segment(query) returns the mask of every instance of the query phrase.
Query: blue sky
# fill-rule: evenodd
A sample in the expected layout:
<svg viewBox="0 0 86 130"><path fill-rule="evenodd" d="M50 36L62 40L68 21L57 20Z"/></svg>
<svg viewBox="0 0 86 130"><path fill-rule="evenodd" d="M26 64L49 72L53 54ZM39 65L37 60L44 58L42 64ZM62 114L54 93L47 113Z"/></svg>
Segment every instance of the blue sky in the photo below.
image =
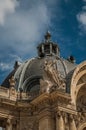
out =
<svg viewBox="0 0 86 130"><path fill-rule="evenodd" d="M75 58L77 63L79 63L85 60L86 58L86 6L86 0L2 0L4 1L0 1L0 83L3 81L6 76L12 69L16 60L22 62L28 59L37 55L36 50L36 46L44 39L44 35L47 30L51 31L53 41L57 42L60 48L62 57L66 58L70 55L73 55Z"/></svg>

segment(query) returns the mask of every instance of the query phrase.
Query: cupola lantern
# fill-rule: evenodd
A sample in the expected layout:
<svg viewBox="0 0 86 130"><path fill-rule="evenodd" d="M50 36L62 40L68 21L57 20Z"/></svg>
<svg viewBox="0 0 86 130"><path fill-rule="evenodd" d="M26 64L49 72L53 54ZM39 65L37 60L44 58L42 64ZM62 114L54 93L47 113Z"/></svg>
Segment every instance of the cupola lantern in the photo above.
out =
<svg viewBox="0 0 86 130"><path fill-rule="evenodd" d="M45 37L45 38L44 42L40 43L37 48L38 49L38 53L39 57L49 56L53 55L57 55L60 56L59 49L58 45L55 43L51 41L51 35L49 31L47 31L47 32L44 37Z"/></svg>

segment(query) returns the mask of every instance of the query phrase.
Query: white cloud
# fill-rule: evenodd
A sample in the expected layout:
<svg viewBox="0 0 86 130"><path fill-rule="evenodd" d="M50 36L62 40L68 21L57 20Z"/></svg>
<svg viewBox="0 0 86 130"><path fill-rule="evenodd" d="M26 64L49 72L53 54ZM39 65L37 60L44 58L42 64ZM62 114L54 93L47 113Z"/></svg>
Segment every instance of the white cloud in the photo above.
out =
<svg viewBox="0 0 86 130"><path fill-rule="evenodd" d="M22 62L22 59L17 55L10 54L8 58L9 59L7 63L6 61L4 62L1 61L0 64L0 69L1 71L5 71L12 70L16 60L17 61L20 62L18 63Z"/></svg>
<svg viewBox="0 0 86 130"><path fill-rule="evenodd" d="M6 14L13 13L14 13L16 6L18 5L16 0L0 0L0 24L3 25L5 20L5 17L8 15Z"/></svg>
<svg viewBox="0 0 86 130"><path fill-rule="evenodd" d="M0 32L0 52L5 51L5 53L3 54L6 59L7 60L2 59L0 63L0 69L3 70L11 70L15 61L19 61L22 62L22 60L18 55L24 56L28 54L28 58L30 54L31 55L34 55L36 47L36 43L38 43L42 38L43 40L43 35L48 28L50 24L51 20L51 11L52 7L49 11L49 7L51 7L55 5L56 0L53 2L52 0L48 0L46 5L46 1L43 1L43 2L40 0L37 1L33 0L29 2L28 9L26 10L25 8L23 11L23 8L20 3L16 2L16 0L0 0L0 25L4 25L0 27L3 30L1 31ZM17 55L12 54L12 49L16 54ZM17 5L19 5L17 9L16 11L15 9ZM1 56L2 56L2 52L0 55ZM19 2L21 2L20 0ZM11 49L11 53L10 51ZM11 15L8 15L9 14Z"/></svg>
<svg viewBox="0 0 86 130"><path fill-rule="evenodd" d="M13 34L11 38L10 35L9 35L9 39L10 38L14 39L13 38L23 42L28 42L26 41L32 42L36 41L37 38L38 40L41 34L40 31L44 30L49 24L50 22L50 18L47 7L45 5L41 4L42 5L36 5L36 7L34 6L35 7L31 9L26 12L27 11L23 11L21 14L21 12L17 13L9 18L7 23L6 26L9 30L9 34Z"/></svg>
<svg viewBox="0 0 86 130"><path fill-rule="evenodd" d="M13 58L14 63L16 61L22 62L22 58L17 55L11 54L9 55L12 60Z"/></svg>
<svg viewBox="0 0 86 130"><path fill-rule="evenodd" d="M10 64L1 62L0 65L0 70L4 71L8 70L12 69L11 68Z"/></svg>
<svg viewBox="0 0 86 130"><path fill-rule="evenodd" d="M84 26L86 26L86 12L82 12L78 14L77 17L78 21Z"/></svg>
<svg viewBox="0 0 86 130"><path fill-rule="evenodd" d="M49 10L47 4L46 6L46 2L42 3L44 2L36 2L36 0L32 7L29 5L31 7L26 10L20 10L14 11L16 12L11 15L9 15L6 19L6 21L3 28L4 30L4 32L2 36L5 42L4 41L2 46L1 44L1 46L13 48L16 52L16 53L20 54L23 53L21 54L25 53L24 54L30 52L28 53L32 52L32 49L34 49L36 45L36 43L42 39L43 39L43 35L46 30L48 30L48 28L50 24L51 18L51 14ZM50 2L51 4L51 1ZM30 3L31 5L31 2Z"/></svg>
<svg viewBox="0 0 86 130"><path fill-rule="evenodd" d="M2 51L6 50L4 54L7 58L5 59L8 59L8 54L10 53L14 54L15 52L17 56L18 55L24 56L28 54L28 58L30 54L31 55L33 56L36 51L36 45L41 39L44 40L43 37L44 33L48 30L51 23L51 19L54 15L52 10L54 10L54 8L52 7L56 6L57 8L59 0L58 1L58 2L55 0L54 1L50 0L43 0L45 1L37 0L25 0L25 2L22 0L20 0L18 5L19 5L15 11L15 9L17 5L16 0L7 0L9 2L5 2L7 1L5 0L2 0L4 4L2 7L4 8L5 7L7 9L2 9L2 13L4 17L3 18L4 22L3 26L0 26L0 29L3 31L0 31L0 56L2 56ZM21 3L23 1L24 3L24 4L27 3L26 1L29 1L27 5L25 5L24 6L27 6L27 8L21 6ZM11 13L13 14L7 15L9 13ZM5 19L6 14L7 16ZM8 5L7 6L7 7L4 6ZM15 59L14 56L13 58ZM15 12L13 13L11 12ZM0 23L1 25L1 21ZM10 51L11 49L11 53ZM4 44L1 44L2 43ZM13 53L12 52L13 50ZM23 5L23 3L22 4Z"/></svg>
<svg viewBox="0 0 86 130"><path fill-rule="evenodd" d="M77 15L77 19L79 23L79 27L82 31L86 31L86 5L82 6L82 8L81 13L80 11ZM83 2L86 2L86 0L83 0Z"/></svg>

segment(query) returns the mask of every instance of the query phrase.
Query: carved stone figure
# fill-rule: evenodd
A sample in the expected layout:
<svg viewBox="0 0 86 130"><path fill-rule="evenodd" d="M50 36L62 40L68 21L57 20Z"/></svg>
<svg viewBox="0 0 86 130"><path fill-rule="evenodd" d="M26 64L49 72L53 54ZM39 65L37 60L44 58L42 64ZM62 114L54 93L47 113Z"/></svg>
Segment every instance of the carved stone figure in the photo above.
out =
<svg viewBox="0 0 86 130"><path fill-rule="evenodd" d="M11 87L15 87L15 83L16 83L13 75L9 80L10 86Z"/></svg>
<svg viewBox="0 0 86 130"><path fill-rule="evenodd" d="M15 95L16 94L15 85L16 81L15 83L15 80L13 75L9 80L10 86L10 93L11 95Z"/></svg>
<svg viewBox="0 0 86 130"><path fill-rule="evenodd" d="M44 70L43 81L41 78L40 83L41 93L46 92L50 92L56 89L56 88L61 89L65 89L65 83L63 79L61 78L60 74L57 69L56 63L57 61L56 60L52 61L54 60L48 61L46 60L44 64Z"/></svg>
<svg viewBox="0 0 86 130"><path fill-rule="evenodd" d="M41 89L40 93L47 92L49 93L50 91L50 89L52 86L53 85L51 81L47 80L42 80L41 78L40 83L40 89Z"/></svg>
<svg viewBox="0 0 86 130"><path fill-rule="evenodd" d="M59 78L59 73L56 67L56 60L52 61L45 61L44 68L44 72L45 72L48 79L54 84L58 84L59 87L60 83Z"/></svg>

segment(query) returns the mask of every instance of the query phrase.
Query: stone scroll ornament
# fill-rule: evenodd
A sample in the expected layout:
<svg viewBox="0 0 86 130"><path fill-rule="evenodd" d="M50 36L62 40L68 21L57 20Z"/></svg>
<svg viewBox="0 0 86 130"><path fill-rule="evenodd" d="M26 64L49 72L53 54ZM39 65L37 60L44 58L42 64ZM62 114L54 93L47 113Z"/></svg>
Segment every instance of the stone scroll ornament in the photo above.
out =
<svg viewBox="0 0 86 130"><path fill-rule="evenodd" d="M54 60L49 60L51 61L46 60L44 63L44 70L43 79L40 80L41 93L42 92L46 92L44 91L49 92L51 91L49 90L63 89L65 88L65 83L63 79L61 78L60 74L57 69L57 65L56 62L58 61Z"/></svg>

